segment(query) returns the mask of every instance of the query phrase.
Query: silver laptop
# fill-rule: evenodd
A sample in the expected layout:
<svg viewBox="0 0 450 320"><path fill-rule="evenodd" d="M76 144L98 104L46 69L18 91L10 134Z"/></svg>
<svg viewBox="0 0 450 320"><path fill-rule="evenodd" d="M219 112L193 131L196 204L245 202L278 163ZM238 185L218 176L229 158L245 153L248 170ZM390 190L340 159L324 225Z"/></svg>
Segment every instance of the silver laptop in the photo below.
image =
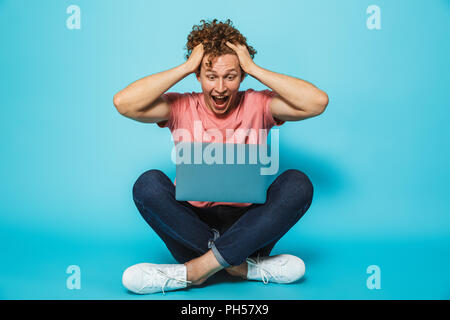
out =
<svg viewBox="0 0 450 320"><path fill-rule="evenodd" d="M278 163L274 164L274 159L271 159L270 146L266 145L206 143L193 143L181 142L176 145L175 153L172 160L176 162L176 201L202 201L248 203L265 203L268 188L275 179L278 172Z"/></svg>

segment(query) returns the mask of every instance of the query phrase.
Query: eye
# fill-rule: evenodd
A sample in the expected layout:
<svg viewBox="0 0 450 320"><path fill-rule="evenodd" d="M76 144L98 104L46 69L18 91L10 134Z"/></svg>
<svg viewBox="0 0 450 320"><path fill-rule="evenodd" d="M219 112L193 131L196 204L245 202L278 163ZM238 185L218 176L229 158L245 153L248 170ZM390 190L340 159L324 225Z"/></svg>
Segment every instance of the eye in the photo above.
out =
<svg viewBox="0 0 450 320"><path fill-rule="evenodd" d="M215 77L213 76L208 76L209 81L210 80L214 80Z"/></svg>
<svg viewBox="0 0 450 320"><path fill-rule="evenodd" d="M235 76L232 76L228 77L228 80L231 80L229 81L234 80Z"/></svg>

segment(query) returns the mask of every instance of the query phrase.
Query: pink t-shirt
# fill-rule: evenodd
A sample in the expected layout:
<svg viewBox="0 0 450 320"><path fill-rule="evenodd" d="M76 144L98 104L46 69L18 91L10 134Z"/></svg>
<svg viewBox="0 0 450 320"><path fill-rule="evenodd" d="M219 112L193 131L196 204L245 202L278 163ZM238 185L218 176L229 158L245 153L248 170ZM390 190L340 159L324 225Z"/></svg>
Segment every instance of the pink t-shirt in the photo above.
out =
<svg viewBox="0 0 450 320"><path fill-rule="evenodd" d="M163 95L165 99L169 102L171 109L169 119L158 123L158 127L168 127L172 133L175 144L181 141L198 142L239 143L258 144L266 141L260 141L259 129L266 129L267 133L274 126L282 125L284 121L273 118L270 109L270 101L276 93L270 90L256 91L251 89L244 91L239 91L237 97L237 106L224 117L219 118L207 106L205 102L203 93L177 93L171 92ZM187 201L192 205L198 207L210 207L220 205L226 205L239 207L243 207L251 205L251 203L214 202L200 201ZM219 141L220 137L223 141Z"/></svg>

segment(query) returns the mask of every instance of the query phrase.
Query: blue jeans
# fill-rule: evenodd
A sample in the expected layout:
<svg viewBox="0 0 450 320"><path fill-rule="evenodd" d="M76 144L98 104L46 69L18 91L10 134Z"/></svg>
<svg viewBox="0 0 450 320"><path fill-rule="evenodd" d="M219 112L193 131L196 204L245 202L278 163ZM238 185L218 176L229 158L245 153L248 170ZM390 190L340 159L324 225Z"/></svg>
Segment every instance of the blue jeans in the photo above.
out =
<svg viewBox="0 0 450 320"><path fill-rule="evenodd" d="M175 196L175 187L171 180L160 170L149 170L142 174L137 180L133 188L133 199L141 215L164 242L175 259L181 264L205 254L210 248L217 260L224 267L235 266L243 263L247 257L260 256L268 256L276 243L303 216L310 206L313 196L313 185L307 176L301 171L291 169L284 172L277 177L269 187L267 191L267 198L265 204L253 204L247 207L236 207L221 205L209 208L201 208L195 207L185 201L176 201Z"/></svg>

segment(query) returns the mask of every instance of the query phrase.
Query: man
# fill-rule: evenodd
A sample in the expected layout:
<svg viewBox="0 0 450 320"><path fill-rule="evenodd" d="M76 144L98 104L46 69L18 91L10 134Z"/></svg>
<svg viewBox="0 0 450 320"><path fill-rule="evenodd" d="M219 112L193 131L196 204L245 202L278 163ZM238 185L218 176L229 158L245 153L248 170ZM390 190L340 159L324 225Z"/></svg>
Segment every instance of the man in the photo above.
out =
<svg viewBox="0 0 450 320"><path fill-rule="evenodd" d="M130 267L124 272L122 281L125 287L136 293L144 294L184 288L190 285L199 285L219 270L225 269L229 274L251 280L261 280L265 282L290 283L302 277L305 270L304 263L300 258L287 254L268 256L274 245L307 211L312 201L313 187L307 176L299 170L287 170L278 176L267 191L267 199L264 204L185 201L175 201L175 186L165 174L158 170L149 170L140 176L133 187L134 201L141 215L160 237L179 264L159 264L142 263ZM267 70L255 64L253 60L254 49L246 44L246 40L228 21L219 23L215 20L209 23L202 20L202 26L195 26L188 38L188 58L186 62L172 69L149 76L135 82L114 96L114 105L122 115L141 122L156 123L161 127L168 127L172 133L178 129L188 130L193 137L193 121L201 121L203 133L210 129L216 129L224 133L227 129L269 129L286 121L298 121L319 115L324 111L328 103L327 94L308 82ZM202 93L165 93L168 89L191 73L195 73L202 87ZM243 92L238 89L246 74L253 76L272 90L255 91L251 89ZM241 143L263 143L245 138Z"/></svg>

